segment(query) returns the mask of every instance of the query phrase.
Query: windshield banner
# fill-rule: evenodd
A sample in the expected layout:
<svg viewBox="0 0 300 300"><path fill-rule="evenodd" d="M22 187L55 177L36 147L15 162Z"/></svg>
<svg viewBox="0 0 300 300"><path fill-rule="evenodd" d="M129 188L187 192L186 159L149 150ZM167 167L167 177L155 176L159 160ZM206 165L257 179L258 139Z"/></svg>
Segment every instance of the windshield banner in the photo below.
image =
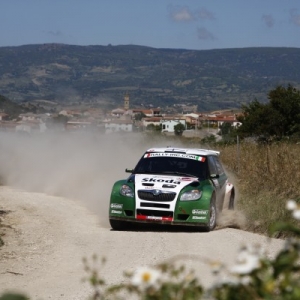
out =
<svg viewBox="0 0 300 300"><path fill-rule="evenodd" d="M144 158L159 157L176 157L180 158L189 159L195 160L203 162L205 161L205 157L200 156L196 155L187 154L177 153L146 153L144 156Z"/></svg>

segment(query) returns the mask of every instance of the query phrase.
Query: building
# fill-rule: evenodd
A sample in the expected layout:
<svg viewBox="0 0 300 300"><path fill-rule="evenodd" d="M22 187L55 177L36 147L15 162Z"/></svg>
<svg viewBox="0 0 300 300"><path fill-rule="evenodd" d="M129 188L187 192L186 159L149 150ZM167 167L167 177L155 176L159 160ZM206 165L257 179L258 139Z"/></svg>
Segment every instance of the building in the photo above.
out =
<svg viewBox="0 0 300 300"><path fill-rule="evenodd" d="M129 108L129 95L127 92L124 97L124 109L127 111Z"/></svg>
<svg viewBox="0 0 300 300"><path fill-rule="evenodd" d="M142 124L143 128L146 128L148 125L153 124L155 126L159 126L161 123L162 117L148 117L150 118L146 117L148 118L143 118L142 120Z"/></svg>
<svg viewBox="0 0 300 300"><path fill-rule="evenodd" d="M186 122L185 118L173 118L169 119L163 119L161 120L162 128L162 132L170 133L174 133L175 131L174 127L179 124L183 124L186 129Z"/></svg>
<svg viewBox="0 0 300 300"><path fill-rule="evenodd" d="M105 133L120 132L132 132L133 130L133 123L131 120L115 119L114 120L106 121L105 124Z"/></svg>
<svg viewBox="0 0 300 300"><path fill-rule="evenodd" d="M136 115L137 114L142 114L146 116L147 117L157 117L161 116L161 109L159 108L155 108L151 109L132 109L132 114Z"/></svg>

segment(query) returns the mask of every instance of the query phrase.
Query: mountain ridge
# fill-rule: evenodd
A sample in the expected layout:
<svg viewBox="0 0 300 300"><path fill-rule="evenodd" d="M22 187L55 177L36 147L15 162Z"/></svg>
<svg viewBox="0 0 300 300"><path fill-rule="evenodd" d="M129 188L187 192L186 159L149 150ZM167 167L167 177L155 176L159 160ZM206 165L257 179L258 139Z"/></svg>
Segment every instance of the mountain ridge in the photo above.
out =
<svg viewBox="0 0 300 300"><path fill-rule="evenodd" d="M125 93L130 93L130 102L132 106L171 106L175 104L192 105L198 105L198 111L219 109L236 108L255 99L266 103L268 92L280 85L292 84L295 88L300 88L300 49L285 47L264 47L199 50L157 48L135 45L103 46L99 45L83 46L60 44L32 44L22 46L0 47L0 94L16 102L24 102L36 100L50 100L61 104L74 103L88 103L109 108L123 105L123 98Z"/></svg>

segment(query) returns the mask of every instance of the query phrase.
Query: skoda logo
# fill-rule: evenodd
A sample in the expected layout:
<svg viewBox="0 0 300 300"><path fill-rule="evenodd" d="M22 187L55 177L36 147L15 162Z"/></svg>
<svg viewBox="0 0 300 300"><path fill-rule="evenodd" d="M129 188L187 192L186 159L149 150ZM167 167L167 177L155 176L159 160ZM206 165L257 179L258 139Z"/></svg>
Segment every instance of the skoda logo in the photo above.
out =
<svg viewBox="0 0 300 300"><path fill-rule="evenodd" d="M152 192L154 196L156 196L162 193L161 192L161 191L157 189L155 190L152 191Z"/></svg>

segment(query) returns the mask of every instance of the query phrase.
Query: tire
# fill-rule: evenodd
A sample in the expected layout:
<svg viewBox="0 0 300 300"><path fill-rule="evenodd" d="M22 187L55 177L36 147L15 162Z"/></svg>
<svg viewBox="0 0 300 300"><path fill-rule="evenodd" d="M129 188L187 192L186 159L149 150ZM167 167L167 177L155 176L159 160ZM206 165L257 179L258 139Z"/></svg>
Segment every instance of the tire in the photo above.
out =
<svg viewBox="0 0 300 300"><path fill-rule="evenodd" d="M123 221L110 219L109 221L111 226L113 230L120 231L126 230L128 227L128 223Z"/></svg>
<svg viewBox="0 0 300 300"><path fill-rule="evenodd" d="M217 222L217 210L215 196L213 195L210 202L210 219L207 225L207 226L204 227L204 230L207 232L214 230L216 226Z"/></svg>
<svg viewBox="0 0 300 300"><path fill-rule="evenodd" d="M235 198L234 191L232 190L230 195L228 209L230 210L234 210L235 202Z"/></svg>

